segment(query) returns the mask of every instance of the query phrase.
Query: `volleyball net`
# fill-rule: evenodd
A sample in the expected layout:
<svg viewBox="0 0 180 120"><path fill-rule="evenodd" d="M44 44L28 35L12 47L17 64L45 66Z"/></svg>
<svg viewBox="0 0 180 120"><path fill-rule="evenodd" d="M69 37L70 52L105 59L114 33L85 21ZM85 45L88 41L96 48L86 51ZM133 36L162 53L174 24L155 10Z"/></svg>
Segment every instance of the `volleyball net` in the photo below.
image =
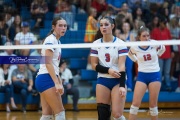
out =
<svg viewBox="0 0 180 120"><path fill-rule="evenodd" d="M86 43L66 44L50 45L10 45L0 46L0 50L15 49L43 49L43 48L45 49L56 48L69 49L74 48L72 49L77 48L83 48L100 47L112 47L125 46L129 47L134 46L141 46L158 45L180 45L180 39L176 39L178 40L161 40L156 42L146 41L142 41L128 42L124 42L123 44L107 43L95 43L97 44L90 43Z"/></svg>

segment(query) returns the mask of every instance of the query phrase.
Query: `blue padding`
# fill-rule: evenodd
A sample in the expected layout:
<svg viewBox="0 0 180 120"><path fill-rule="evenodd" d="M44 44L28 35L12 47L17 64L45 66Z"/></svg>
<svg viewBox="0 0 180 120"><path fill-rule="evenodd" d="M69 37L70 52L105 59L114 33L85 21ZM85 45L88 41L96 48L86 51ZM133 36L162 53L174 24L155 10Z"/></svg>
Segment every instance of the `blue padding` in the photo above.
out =
<svg viewBox="0 0 180 120"><path fill-rule="evenodd" d="M76 14L75 19L75 21L87 21L88 15L86 14Z"/></svg>
<svg viewBox="0 0 180 120"><path fill-rule="evenodd" d="M72 69L85 69L87 65L87 59L73 58L71 59L69 59L69 68Z"/></svg>
<svg viewBox="0 0 180 120"><path fill-rule="evenodd" d="M65 59L72 58L86 58L86 60L89 54L90 50L91 49L62 49L62 52L61 57Z"/></svg>
<svg viewBox="0 0 180 120"><path fill-rule="evenodd" d="M180 102L180 93L172 92L160 92L158 101L161 102Z"/></svg>
<svg viewBox="0 0 180 120"><path fill-rule="evenodd" d="M172 92L160 92L158 100L158 102L180 102L180 93ZM133 93L135 92L129 92L127 93L126 102L132 102L133 98ZM146 94L145 92L144 98L143 96L142 102L149 102L149 92L148 92Z"/></svg>
<svg viewBox="0 0 180 120"><path fill-rule="evenodd" d="M40 100L40 97L38 96L33 96L30 94L29 93L27 100L27 104L39 104ZM21 104L21 100L22 102L20 94L14 94L14 99L16 104ZM5 93L0 93L0 104L5 104L6 103L5 100Z"/></svg>
<svg viewBox="0 0 180 120"><path fill-rule="evenodd" d="M81 79L84 80L97 80L97 72L93 70L89 70L83 69L81 71Z"/></svg>

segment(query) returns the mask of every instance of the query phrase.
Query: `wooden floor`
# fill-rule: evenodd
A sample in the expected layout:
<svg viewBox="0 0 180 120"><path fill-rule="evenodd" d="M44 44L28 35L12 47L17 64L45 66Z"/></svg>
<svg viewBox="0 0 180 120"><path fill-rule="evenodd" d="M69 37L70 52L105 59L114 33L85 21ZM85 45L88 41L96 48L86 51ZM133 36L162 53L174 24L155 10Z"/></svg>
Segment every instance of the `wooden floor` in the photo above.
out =
<svg viewBox="0 0 180 120"><path fill-rule="evenodd" d="M32 111L28 111L25 113L23 113L19 111L12 111L11 113L7 113L3 111L1 111L0 114L0 120L39 120L41 115L41 112ZM97 112L95 111L87 111L83 110L79 112L66 111L66 120L97 120ZM180 120L180 109L162 109L160 110L159 111L159 120ZM141 109L138 114L138 120L150 120L150 116L148 111L144 110ZM124 115L127 119L129 113L128 108L126 111L125 109Z"/></svg>

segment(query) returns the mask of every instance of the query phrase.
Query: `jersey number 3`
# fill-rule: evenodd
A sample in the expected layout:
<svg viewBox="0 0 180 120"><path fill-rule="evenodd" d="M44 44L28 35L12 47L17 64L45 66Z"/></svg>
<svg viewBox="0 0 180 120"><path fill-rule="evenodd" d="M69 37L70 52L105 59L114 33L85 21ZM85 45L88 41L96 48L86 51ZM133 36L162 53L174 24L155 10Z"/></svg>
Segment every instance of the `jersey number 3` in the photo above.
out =
<svg viewBox="0 0 180 120"><path fill-rule="evenodd" d="M110 62L110 54L108 53L106 53L105 56L106 59L105 60L106 62Z"/></svg>
<svg viewBox="0 0 180 120"><path fill-rule="evenodd" d="M151 54L146 54L148 55L143 55L144 59L144 61L147 61L151 60Z"/></svg>

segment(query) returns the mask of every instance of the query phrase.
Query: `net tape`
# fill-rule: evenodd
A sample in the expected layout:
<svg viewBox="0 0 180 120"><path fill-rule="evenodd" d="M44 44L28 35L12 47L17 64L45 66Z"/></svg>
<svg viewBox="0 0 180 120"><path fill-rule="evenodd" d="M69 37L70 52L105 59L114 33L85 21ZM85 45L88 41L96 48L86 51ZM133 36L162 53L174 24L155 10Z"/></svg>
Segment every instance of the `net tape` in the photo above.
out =
<svg viewBox="0 0 180 120"><path fill-rule="evenodd" d="M97 44L89 43L67 44L50 45L14 45L0 46L0 50L15 49L43 49L60 48L68 49L71 48L84 48L101 47L113 47L126 46L130 47L131 46L140 46L157 45L180 45L180 40L163 40L154 42L148 41L144 41L128 42L124 42L123 44L111 43L95 43Z"/></svg>

